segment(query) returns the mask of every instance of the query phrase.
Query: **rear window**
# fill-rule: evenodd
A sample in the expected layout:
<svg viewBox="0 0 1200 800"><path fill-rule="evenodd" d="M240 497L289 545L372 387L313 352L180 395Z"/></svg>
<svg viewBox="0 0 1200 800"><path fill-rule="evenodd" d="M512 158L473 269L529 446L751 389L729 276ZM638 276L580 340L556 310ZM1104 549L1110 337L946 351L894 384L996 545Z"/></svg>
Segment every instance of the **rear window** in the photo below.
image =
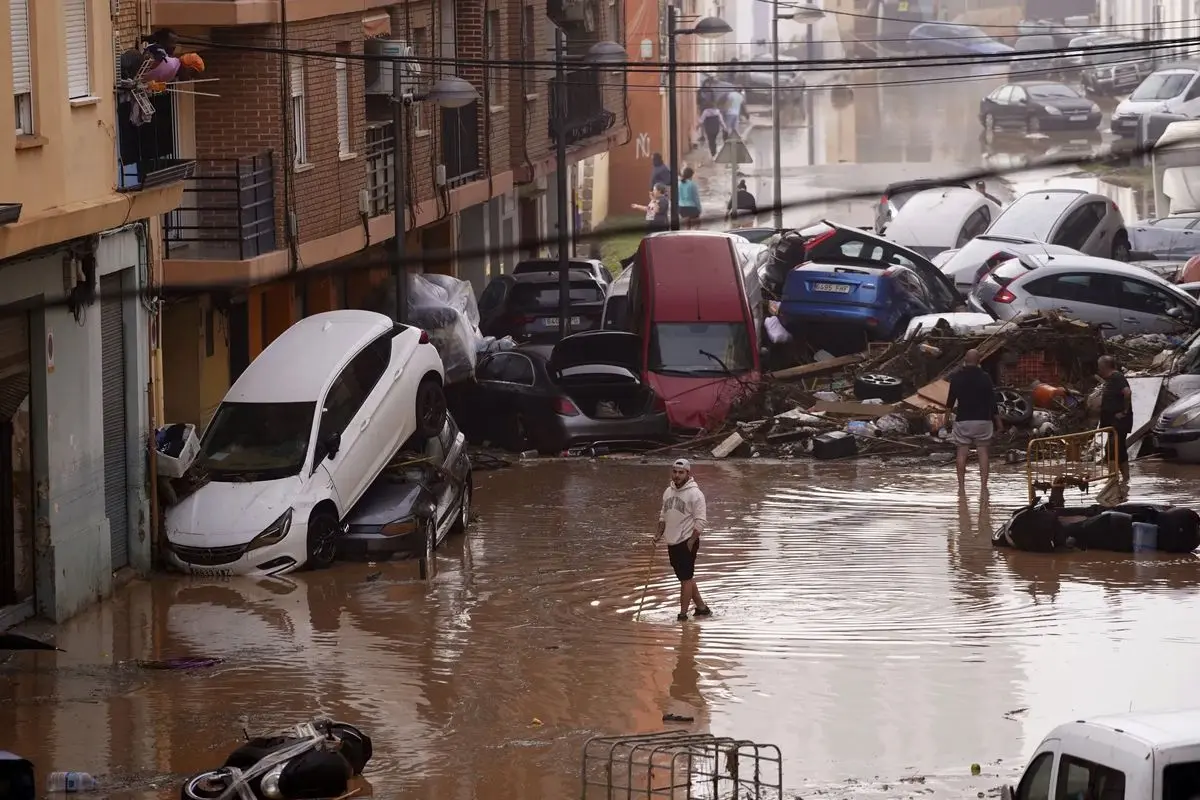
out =
<svg viewBox="0 0 1200 800"><path fill-rule="evenodd" d="M1072 194L1043 194L1039 193L1019 198L999 215L988 230L988 234L1008 234L1024 236L1043 241L1048 238L1058 220L1067 208L1077 200L1077 196Z"/></svg>
<svg viewBox="0 0 1200 800"><path fill-rule="evenodd" d="M519 284L512 290L510 302L514 309L523 311L541 309L557 308L560 302L559 288L557 283L537 283L535 284ZM571 282L570 287L570 299L571 303L590 302L598 302L604 299L603 291L597 284L586 282Z"/></svg>
<svg viewBox="0 0 1200 800"><path fill-rule="evenodd" d="M1006 286L1014 280L1029 271L1019 260L1014 258L1005 262L997 267L991 272L990 277L996 281L1000 286Z"/></svg>
<svg viewBox="0 0 1200 800"><path fill-rule="evenodd" d="M1163 800L1190 800L1200 794L1200 762L1181 762L1167 765L1163 771Z"/></svg>

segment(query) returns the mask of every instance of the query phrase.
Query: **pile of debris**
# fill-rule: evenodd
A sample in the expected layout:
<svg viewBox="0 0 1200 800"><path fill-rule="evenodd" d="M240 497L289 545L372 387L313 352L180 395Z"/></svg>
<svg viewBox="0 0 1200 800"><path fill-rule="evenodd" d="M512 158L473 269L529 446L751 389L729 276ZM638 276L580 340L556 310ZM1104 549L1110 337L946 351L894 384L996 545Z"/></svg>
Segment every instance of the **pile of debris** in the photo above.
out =
<svg viewBox="0 0 1200 800"><path fill-rule="evenodd" d="M722 429L676 445L676 449L697 451L710 449L714 459L732 456L788 458L807 455L823 460L865 455L950 457L954 448L946 428L947 380L972 348L996 383L999 411L1005 425L994 446L998 454L1009 450L1011 461L1023 457L1029 439L1084 431L1093 427L1098 404L1096 364L1100 355L1113 354L1130 369L1152 364L1172 343L1154 336L1122 341L1105 340L1097 327L1044 312L962 333L941 325L900 341L877 345L867 352L822 360L770 373L735 405Z"/></svg>

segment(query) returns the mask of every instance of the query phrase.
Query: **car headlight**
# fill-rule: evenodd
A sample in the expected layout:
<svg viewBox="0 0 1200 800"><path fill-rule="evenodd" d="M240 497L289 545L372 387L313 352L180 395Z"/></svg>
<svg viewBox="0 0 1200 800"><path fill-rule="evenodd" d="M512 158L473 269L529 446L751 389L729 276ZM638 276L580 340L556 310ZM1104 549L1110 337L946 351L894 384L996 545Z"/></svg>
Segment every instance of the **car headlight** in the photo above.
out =
<svg viewBox="0 0 1200 800"><path fill-rule="evenodd" d="M290 508L261 533L252 540L247 549L252 550L258 549L279 543L285 538L290 530L294 510Z"/></svg>
<svg viewBox="0 0 1200 800"><path fill-rule="evenodd" d="M1171 422L1170 427L1175 428L1185 427L1196 421L1200 416L1200 406L1199 406L1183 413L1178 416Z"/></svg>
<svg viewBox="0 0 1200 800"><path fill-rule="evenodd" d="M1052 106L1045 106L1044 109L1046 113L1053 116L1056 115L1061 115L1061 110L1056 107Z"/></svg>

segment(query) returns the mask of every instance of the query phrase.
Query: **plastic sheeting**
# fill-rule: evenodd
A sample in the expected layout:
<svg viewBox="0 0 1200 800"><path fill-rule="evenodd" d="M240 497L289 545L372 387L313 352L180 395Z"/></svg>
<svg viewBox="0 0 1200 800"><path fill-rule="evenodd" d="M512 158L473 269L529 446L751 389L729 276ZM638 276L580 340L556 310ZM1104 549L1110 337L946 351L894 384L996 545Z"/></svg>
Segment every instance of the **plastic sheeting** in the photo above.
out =
<svg viewBox="0 0 1200 800"><path fill-rule="evenodd" d="M408 298L408 322L426 331L442 359L448 384L472 378L474 372L478 343L482 338L479 329L479 312L471 282L450 276L435 274L412 274L410 278Z"/></svg>

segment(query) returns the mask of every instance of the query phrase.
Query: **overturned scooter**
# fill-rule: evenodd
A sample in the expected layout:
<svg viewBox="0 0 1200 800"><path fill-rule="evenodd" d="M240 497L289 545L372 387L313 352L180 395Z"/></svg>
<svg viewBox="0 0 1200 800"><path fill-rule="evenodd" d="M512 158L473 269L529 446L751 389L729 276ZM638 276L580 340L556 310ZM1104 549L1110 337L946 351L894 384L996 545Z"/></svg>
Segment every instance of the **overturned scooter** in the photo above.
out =
<svg viewBox="0 0 1200 800"><path fill-rule="evenodd" d="M338 797L346 793L351 779L361 774L372 753L371 738L348 723L319 720L302 724L273 736L253 738L236 748L228 757L223 767L189 777L181 790L181 800L313 800Z"/></svg>

